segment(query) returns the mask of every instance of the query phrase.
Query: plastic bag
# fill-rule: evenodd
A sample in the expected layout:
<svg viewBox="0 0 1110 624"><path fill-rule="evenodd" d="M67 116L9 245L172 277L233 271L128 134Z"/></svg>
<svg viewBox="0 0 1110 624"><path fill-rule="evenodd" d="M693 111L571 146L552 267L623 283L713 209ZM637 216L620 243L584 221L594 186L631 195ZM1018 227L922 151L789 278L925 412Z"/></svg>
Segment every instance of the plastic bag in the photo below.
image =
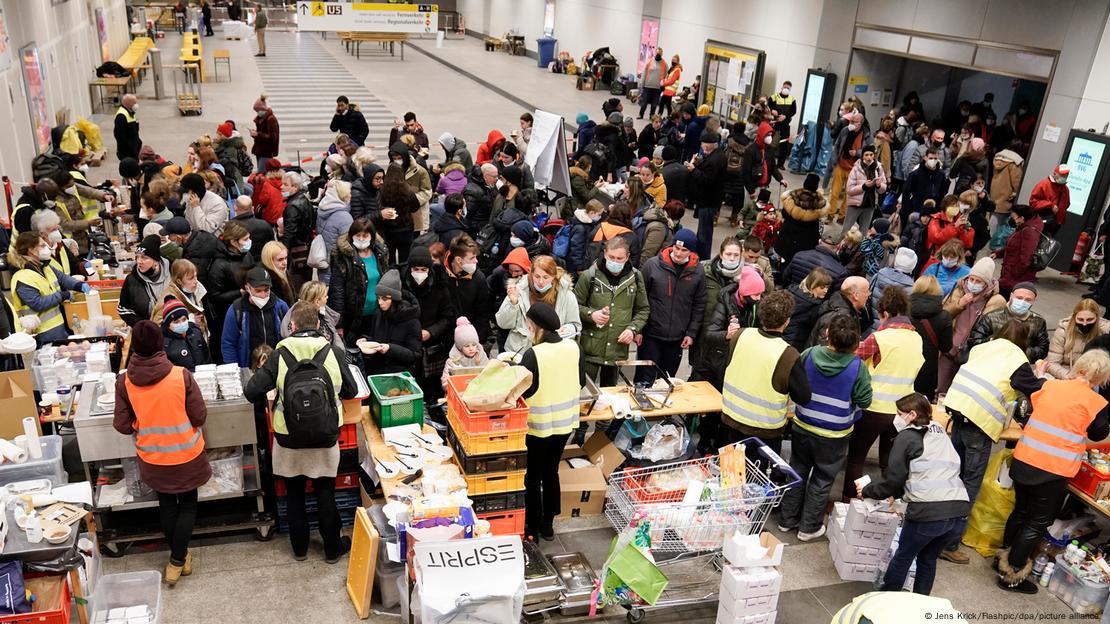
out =
<svg viewBox="0 0 1110 624"><path fill-rule="evenodd" d="M17 560L0 563L0 615L11 615L31 612L31 606L26 596L21 562Z"/></svg>
<svg viewBox="0 0 1110 624"><path fill-rule="evenodd" d="M90 151L95 154L104 150L104 141L99 126L92 122L86 118L83 117L78 119L74 124L79 132L81 132L84 136L85 143Z"/></svg>
<svg viewBox="0 0 1110 624"><path fill-rule="evenodd" d="M522 366L512 366L500 360L491 360L479 375L470 381L463 393L461 399L471 411L484 411L506 409L514 407L517 401L532 383L532 373Z"/></svg>
<svg viewBox="0 0 1110 624"><path fill-rule="evenodd" d="M321 270L325 270L329 268L329 260L326 242L321 235L317 235L312 241L310 245L307 261L307 266Z"/></svg>
<svg viewBox="0 0 1110 624"><path fill-rule="evenodd" d="M1004 223L999 226L994 235L990 238L989 245L992 250L998 250L1004 247L1009 238L1014 233L1015 228L1008 223Z"/></svg>
<svg viewBox="0 0 1110 624"><path fill-rule="evenodd" d="M1013 450L1005 449L990 458L979 495L972 509L967 529L961 541L985 557L992 556L1001 547L1006 523L1015 505L1015 493L1013 489L1002 488L997 479L1004 462L1007 466L1012 462Z"/></svg>
<svg viewBox="0 0 1110 624"><path fill-rule="evenodd" d="M672 424L657 423L648 431L641 446L632 450L633 457L640 459L647 459L653 462L668 461L680 457L686 449L687 433L685 429Z"/></svg>

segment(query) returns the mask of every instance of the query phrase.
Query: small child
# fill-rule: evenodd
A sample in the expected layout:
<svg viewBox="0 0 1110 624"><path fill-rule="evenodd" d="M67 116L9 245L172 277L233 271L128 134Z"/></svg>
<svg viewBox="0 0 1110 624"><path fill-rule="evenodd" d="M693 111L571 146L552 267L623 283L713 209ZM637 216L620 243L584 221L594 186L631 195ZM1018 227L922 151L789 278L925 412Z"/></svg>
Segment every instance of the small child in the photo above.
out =
<svg viewBox="0 0 1110 624"><path fill-rule="evenodd" d="M845 233L837 247L837 257L846 270L848 275L857 276L862 276L863 272L862 266L864 259L860 249L863 238L858 226L854 225L849 231Z"/></svg>
<svg viewBox="0 0 1110 624"><path fill-rule="evenodd" d="M868 238L860 243L860 252L864 258L862 267L865 277L870 278L876 274L885 264L891 245L897 247L896 239L889 232L889 221L886 217L873 220L868 232Z"/></svg>
<svg viewBox="0 0 1110 624"><path fill-rule="evenodd" d="M762 207L756 223L753 228L751 234L761 240L765 250L771 250L774 246L782 226L781 218L774 205L769 202Z"/></svg>
<svg viewBox="0 0 1110 624"><path fill-rule="evenodd" d="M746 239L752 232L759 218L760 213L764 205L770 203L770 190L766 188L762 188L754 200L749 197L744 199L744 203L737 216L735 210L733 214L732 225L737 227L736 237L742 240Z"/></svg>
<svg viewBox="0 0 1110 624"><path fill-rule="evenodd" d="M169 296L164 301L162 324L165 348L168 359L175 365L194 371L197 366L211 363L210 351L203 332L198 325L189 318L189 313L184 304L175 297Z"/></svg>
<svg viewBox="0 0 1110 624"><path fill-rule="evenodd" d="M442 386L446 392L448 380L454 370L459 368L483 366L489 361L487 353L482 349L477 330L466 317L458 317L454 334L454 345L450 351L441 378Z"/></svg>

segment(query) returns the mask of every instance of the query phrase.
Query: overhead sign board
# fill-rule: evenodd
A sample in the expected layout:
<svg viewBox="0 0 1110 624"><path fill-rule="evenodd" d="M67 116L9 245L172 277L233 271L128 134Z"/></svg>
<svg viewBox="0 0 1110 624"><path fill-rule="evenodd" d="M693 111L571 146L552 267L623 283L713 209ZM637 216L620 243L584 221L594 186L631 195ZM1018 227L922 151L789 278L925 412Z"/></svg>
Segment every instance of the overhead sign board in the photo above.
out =
<svg viewBox="0 0 1110 624"><path fill-rule="evenodd" d="M297 1L296 17L298 30L303 31L407 33L415 34L434 33L438 31L438 4L400 4L355 2L351 3L315 1Z"/></svg>

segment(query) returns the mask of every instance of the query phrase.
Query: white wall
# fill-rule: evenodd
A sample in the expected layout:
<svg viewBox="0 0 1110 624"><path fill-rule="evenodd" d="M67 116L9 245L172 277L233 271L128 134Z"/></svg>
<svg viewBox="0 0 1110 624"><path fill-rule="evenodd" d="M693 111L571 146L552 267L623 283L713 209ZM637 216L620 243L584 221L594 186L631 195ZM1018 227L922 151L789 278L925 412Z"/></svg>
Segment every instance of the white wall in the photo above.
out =
<svg viewBox="0 0 1110 624"><path fill-rule="evenodd" d="M512 31L525 37L526 49L536 51L536 39L543 35L544 0L458 0L457 9L464 18L466 28L483 34L500 36L507 32ZM558 1L556 10L562 3Z"/></svg>
<svg viewBox="0 0 1110 624"><path fill-rule="evenodd" d="M586 51L609 45L612 54L620 62L622 74L636 73L643 6L643 0L555 0L555 24L554 35L558 40L558 50L567 51L576 59L581 58ZM661 27L660 42L666 41L665 32ZM536 4L541 5L540 26L542 31L542 0ZM666 49L666 43L660 43Z"/></svg>
<svg viewBox="0 0 1110 624"><path fill-rule="evenodd" d="M1110 122L1110 82L1104 69L1110 66L1110 28L1103 31L1094 62L1094 67L1101 70L1091 72L1082 95L1082 99L1076 115L1075 127L1086 129L1093 128L1101 132L1104 125Z"/></svg>
<svg viewBox="0 0 1110 624"><path fill-rule="evenodd" d="M9 138L0 152L0 172L18 183L30 180L30 160L36 155L36 146L32 136L30 116L19 59L19 49L32 42L37 45L45 79L49 120L53 123L55 111L64 106L71 110L70 121L91 115L91 103L88 85L101 61L99 42L93 10L100 6L108 9L109 47L113 57L118 57L128 45L126 14L123 0L69 0L53 7L49 0L0 0L9 39L11 62L7 69L0 72L0 135Z"/></svg>

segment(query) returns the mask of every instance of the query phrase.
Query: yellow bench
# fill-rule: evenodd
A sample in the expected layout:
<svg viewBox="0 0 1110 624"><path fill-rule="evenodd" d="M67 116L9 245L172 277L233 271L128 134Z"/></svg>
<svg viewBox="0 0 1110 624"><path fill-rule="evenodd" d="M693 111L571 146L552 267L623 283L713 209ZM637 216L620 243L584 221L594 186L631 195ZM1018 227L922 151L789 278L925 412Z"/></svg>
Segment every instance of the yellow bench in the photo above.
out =
<svg viewBox="0 0 1110 624"><path fill-rule="evenodd" d="M182 49L179 59L183 64L196 66L198 74L198 81L203 82L204 80L203 49L201 44L199 35L191 33L186 33L183 37Z"/></svg>
<svg viewBox="0 0 1110 624"><path fill-rule="evenodd" d="M120 65L127 69L134 71L138 68L146 63L147 55L151 49L155 47L154 41L148 37L137 37L131 41L127 49L120 57L117 61Z"/></svg>
<svg viewBox="0 0 1110 624"><path fill-rule="evenodd" d="M348 53L356 53L356 58L360 58L360 50L362 42L377 42L382 44L383 50L387 44L391 56L394 55L394 44L399 42L401 46L401 60L404 61L404 46L409 36L405 33L386 33L364 32L340 32L339 35Z"/></svg>

